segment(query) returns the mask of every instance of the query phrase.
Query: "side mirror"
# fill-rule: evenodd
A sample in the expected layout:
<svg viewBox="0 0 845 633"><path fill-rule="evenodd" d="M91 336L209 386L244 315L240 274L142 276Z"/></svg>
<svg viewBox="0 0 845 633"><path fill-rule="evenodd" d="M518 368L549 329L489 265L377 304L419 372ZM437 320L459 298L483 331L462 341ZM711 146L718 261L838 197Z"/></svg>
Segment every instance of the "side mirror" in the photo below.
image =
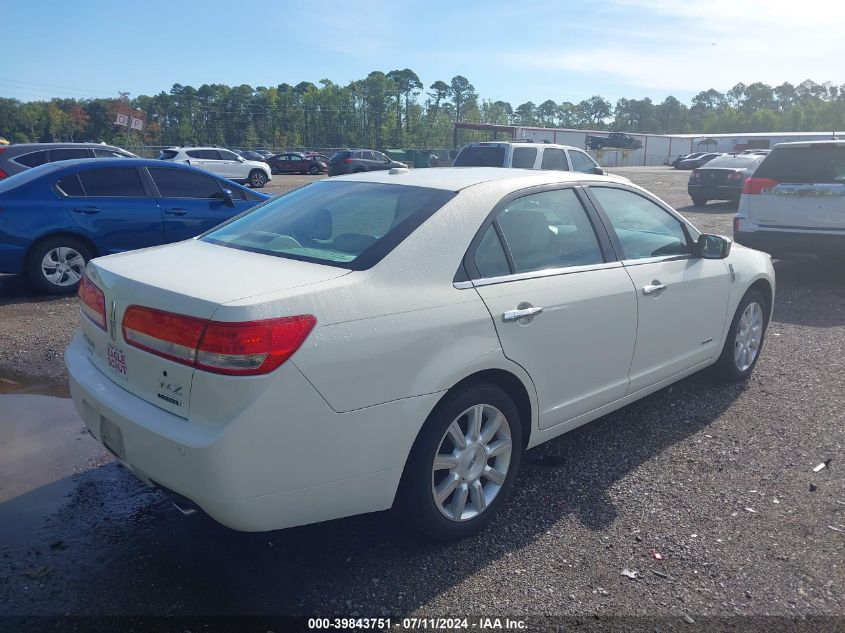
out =
<svg viewBox="0 0 845 633"><path fill-rule="evenodd" d="M245 160L242 156L237 156L236 158L238 162L242 163L246 161Z"/></svg>
<svg viewBox="0 0 845 633"><path fill-rule="evenodd" d="M602 167L596 166L591 170L593 174L600 175L605 175L605 172Z"/></svg>
<svg viewBox="0 0 845 633"><path fill-rule="evenodd" d="M222 189L222 197L225 204L229 207L235 207L235 204L232 190L227 188Z"/></svg>
<svg viewBox="0 0 845 633"><path fill-rule="evenodd" d="M698 255L705 259L724 259L728 257L731 249L732 240L721 236L710 234L702 234L697 241L697 247Z"/></svg>

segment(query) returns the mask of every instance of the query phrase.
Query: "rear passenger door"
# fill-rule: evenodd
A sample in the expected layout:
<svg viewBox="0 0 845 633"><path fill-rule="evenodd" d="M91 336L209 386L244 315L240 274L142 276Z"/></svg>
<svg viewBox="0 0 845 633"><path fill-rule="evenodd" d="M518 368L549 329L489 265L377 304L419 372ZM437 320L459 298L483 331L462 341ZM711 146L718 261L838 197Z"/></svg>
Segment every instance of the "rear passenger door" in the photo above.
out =
<svg viewBox="0 0 845 633"><path fill-rule="evenodd" d="M163 214L165 233L168 242L185 240L206 231L254 205L256 201L247 201L241 189L231 186L235 207L227 206L223 198L223 187L220 181L216 178L184 169L151 166L148 170L158 194L157 202Z"/></svg>
<svg viewBox="0 0 845 633"><path fill-rule="evenodd" d="M507 197L495 210L468 251L464 264L474 285L490 311L505 355L528 371L537 390L540 428L546 429L576 418L625 395L628 385L628 372L635 345L637 302L634 288L621 263L615 260L606 233L595 231L596 216L585 209L580 192L574 188L543 189Z"/></svg>
<svg viewBox="0 0 845 633"><path fill-rule="evenodd" d="M660 382L712 359L720 353L720 345L726 319L731 279L726 262L720 259L704 259L693 254L692 237L681 220L641 192L619 186L592 186L588 189L596 201L617 244L616 248L635 287L638 307L636 346L630 373L630 393L635 392Z"/></svg>
<svg viewBox="0 0 845 633"><path fill-rule="evenodd" d="M63 178L56 184L64 194L63 203L75 223L93 238L105 254L118 252L160 244L166 241L162 214L154 199L150 197L138 169L134 167L112 167L88 169Z"/></svg>

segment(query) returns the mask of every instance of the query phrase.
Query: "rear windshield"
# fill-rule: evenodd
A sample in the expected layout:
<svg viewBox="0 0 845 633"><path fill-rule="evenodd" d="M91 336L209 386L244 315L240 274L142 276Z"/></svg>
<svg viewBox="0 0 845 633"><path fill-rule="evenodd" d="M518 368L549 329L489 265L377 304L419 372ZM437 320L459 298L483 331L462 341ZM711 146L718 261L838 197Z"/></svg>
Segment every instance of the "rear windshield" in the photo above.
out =
<svg viewBox="0 0 845 633"><path fill-rule="evenodd" d="M747 155L741 156L729 156L717 157L706 163L706 168L728 168L739 169L752 168L762 160L762 156Z"/></svg>
<svg viewBox="0 0 845 633"><path fill-rule="evenodd" d="M504 167L505 149L503 146L469 146L462 149L455 159L454 166L500 167Z"/></svg>
<svg viewBox="0 0 845 633"><path fill-rule="evenodd" d="M377 183L319 181L277 198L215 229L201 237L203 241L248 251L359 270L375 265L423 222L453 197L456 193L444 190Z"/></svg>
<svg viewBox="0 0 845 633"><path fill-rule="evenodd" d="M845 182L845 146L825 145L812 145L807 147L776 148L769 154L765 158L755 173L755 177L775 179L780 182L807 183L836 183Z"/></svg>
<svg viewBox="0 0 845 633"><path fill-rule="evenodd" d="M163 160L167 160L175 158L178 154L178 151L174 150L162 150L158 158Z"/></svg>
<svg viewBox="0 0 845 633"><path fill-rule="evenodd" d="M0 180L0 194L33 181L48 173L64 168L64 165L46 163Z"/></svg>

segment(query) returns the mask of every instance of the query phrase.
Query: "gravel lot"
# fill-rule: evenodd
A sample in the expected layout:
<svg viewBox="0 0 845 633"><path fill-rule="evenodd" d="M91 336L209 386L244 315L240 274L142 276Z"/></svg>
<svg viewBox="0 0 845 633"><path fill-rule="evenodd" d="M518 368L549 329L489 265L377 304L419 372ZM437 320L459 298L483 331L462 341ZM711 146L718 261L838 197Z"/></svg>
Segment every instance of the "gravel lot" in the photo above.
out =
<svg viewBox="0 0 845 633"><path fill-rule="evenodd" d="M181 518L158 493L147 492L86 437L91 452L41 465L55 480L16 497L3 497L3 449L0 443L0 614L179 615L223 614L380 615L466 615L689 616L700 623L709 616L845 616L845 396L845 274L808 260L777 262L778 286L773 319L758 367L747 385L722 386L699 374L529 452L511 498L489 531L448 546L422 539L383 513L265 534L237 534L202 516ZM78 319L74 300L37 298L22 279L0 276L0 390L18 392L1 396L0 423L49 409L61 427L78 430L80 424L67 400L19 393L64 395L61 355ZM687 173L660 167L617 170L670 202L703 230L729 234L733 208L726 204L691 207L685 189ZM272 183L276 191L314 178L278 175ZM7 531L5 518L27 515L26 529ZM49 432L37 439L50 445ZM812 468L831 459L819 473Z"/></svg>

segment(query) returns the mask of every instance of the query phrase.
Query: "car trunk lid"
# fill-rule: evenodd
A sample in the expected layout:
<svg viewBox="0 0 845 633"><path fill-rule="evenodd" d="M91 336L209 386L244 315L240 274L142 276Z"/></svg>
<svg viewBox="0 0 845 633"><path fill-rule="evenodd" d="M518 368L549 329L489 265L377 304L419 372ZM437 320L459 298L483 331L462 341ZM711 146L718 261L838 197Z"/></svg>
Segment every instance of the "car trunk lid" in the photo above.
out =
<svg viewBox="0 0 845 633"><path fill-rule="evenodd" d="M202 320L211 320L221 304L257 295L288 290L337 278L349 272L345 269L248 252L192 240L181 243L92 260L87 271L91 281L104 293L105 329L83 313L81 324L91 362L114 382L139 397L174 414L187 418L190 410L190 393L195 370L193 366L154 354L128 342L123 334L123 320L128 308L135 306Z"/></svg>

